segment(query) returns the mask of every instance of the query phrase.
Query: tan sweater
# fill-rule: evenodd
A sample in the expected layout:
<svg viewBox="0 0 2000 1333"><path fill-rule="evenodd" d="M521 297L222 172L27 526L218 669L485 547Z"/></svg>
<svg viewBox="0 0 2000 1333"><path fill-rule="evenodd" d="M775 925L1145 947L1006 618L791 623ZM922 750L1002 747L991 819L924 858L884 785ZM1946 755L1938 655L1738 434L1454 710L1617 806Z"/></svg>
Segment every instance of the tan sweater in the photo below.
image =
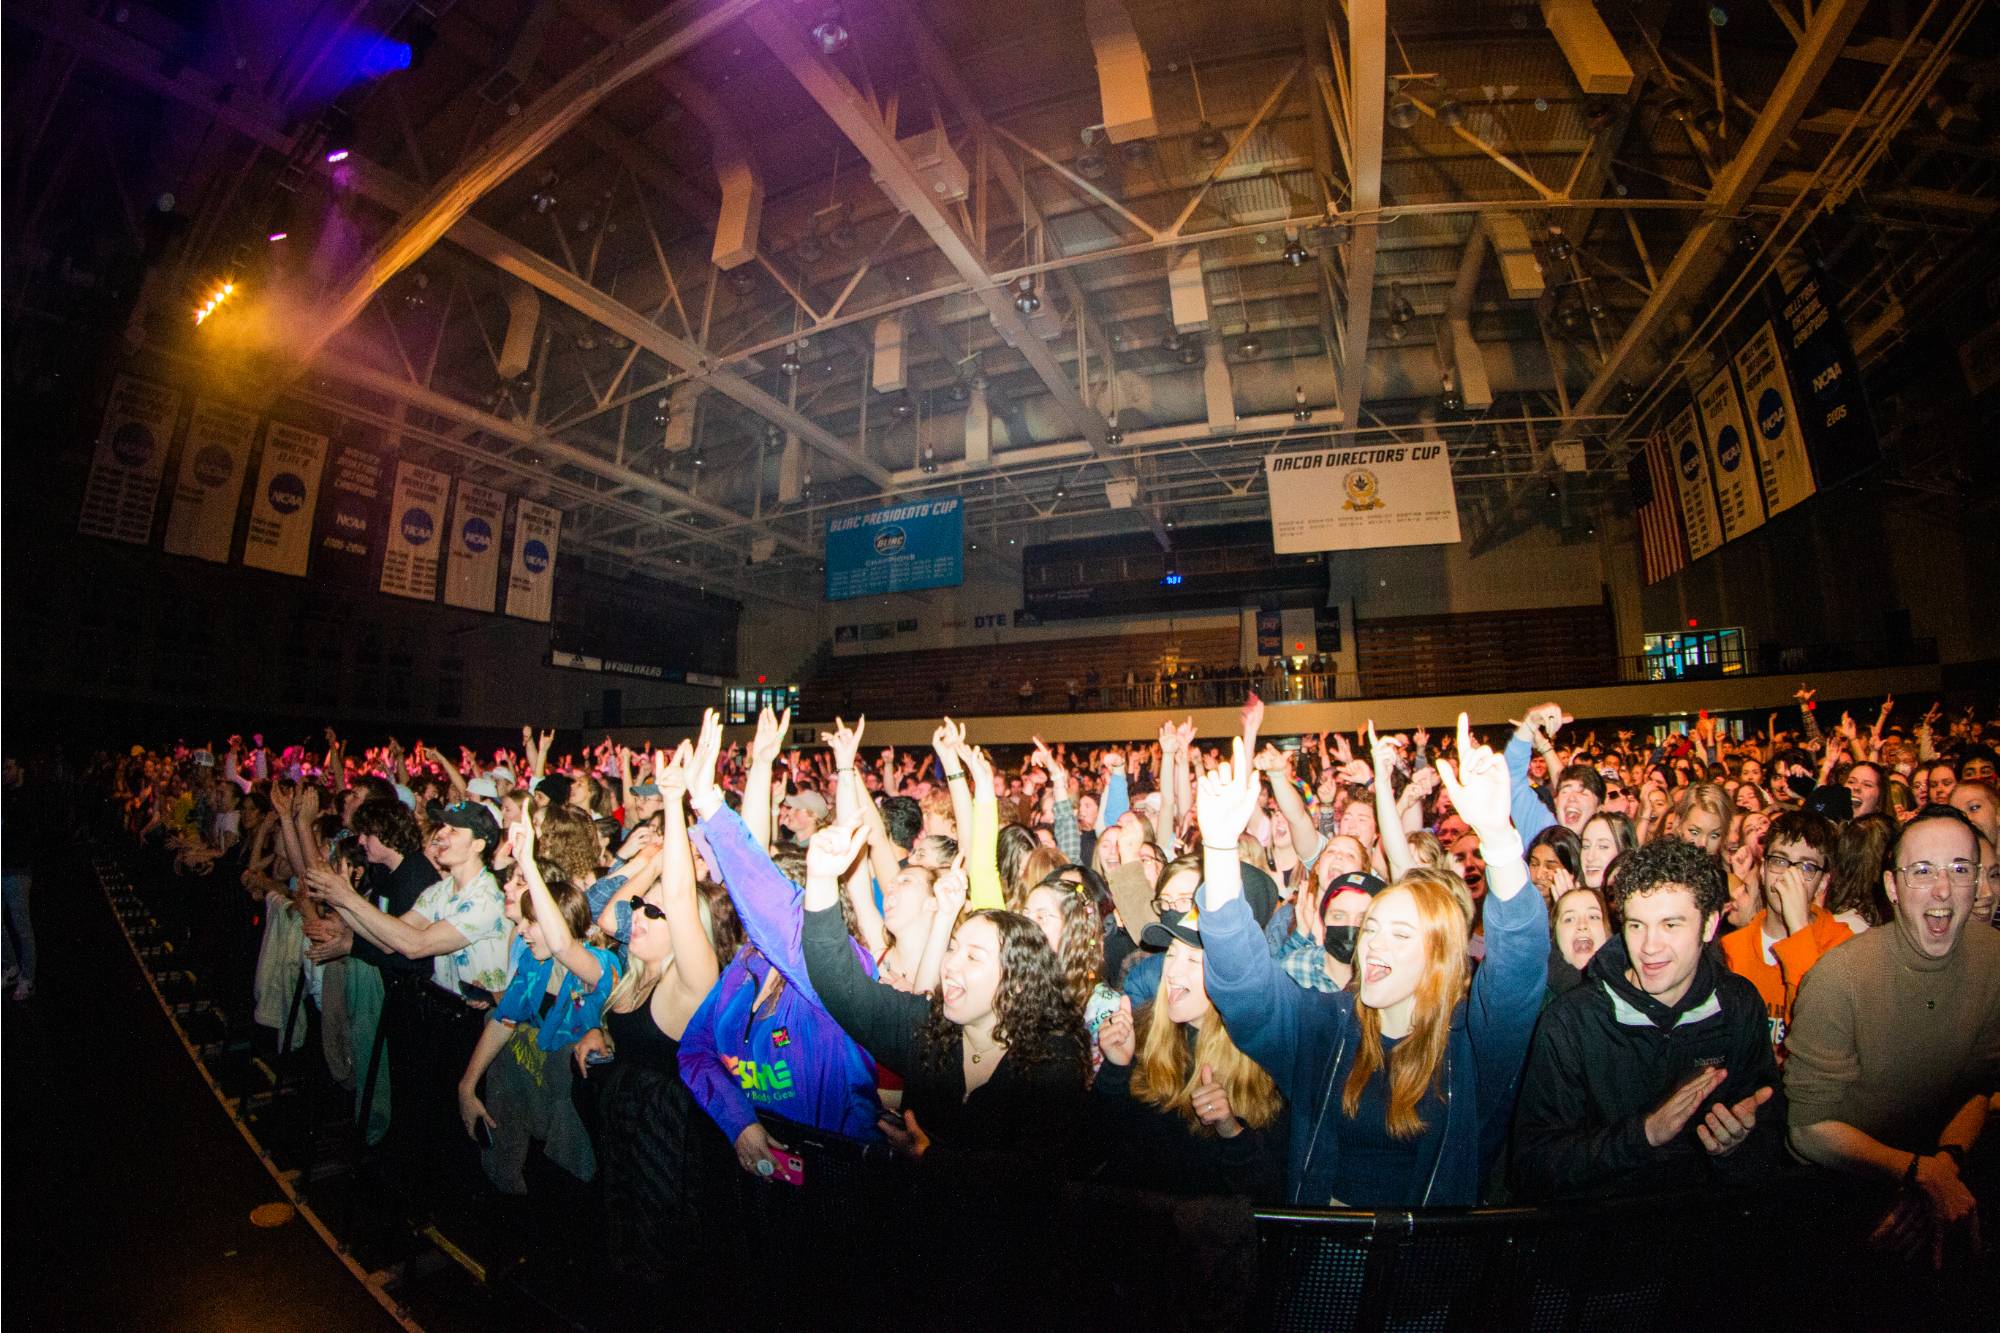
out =
<svg viewBox="0 0 2000 1333"><path fill-rule="evenodd" d="M2000 1091L2000 931L1969 921L1952 955L1935 960L1920 953L1893 920L1826 953L1803 979L1786 1039L1788 1059L1784 1067L1789 1126L1796 1128L1830 1119L1848 1124L1902 1151L1928 1151L1952 1116L1973 1095Z"/></svg>

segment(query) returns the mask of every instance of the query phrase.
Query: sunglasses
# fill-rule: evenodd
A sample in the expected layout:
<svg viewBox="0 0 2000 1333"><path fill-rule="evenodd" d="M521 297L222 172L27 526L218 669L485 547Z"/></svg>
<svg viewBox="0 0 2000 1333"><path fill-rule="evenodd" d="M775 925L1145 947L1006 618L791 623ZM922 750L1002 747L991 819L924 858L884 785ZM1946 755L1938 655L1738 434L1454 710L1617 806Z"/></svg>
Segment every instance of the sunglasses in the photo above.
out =
<svg viewBox="0 0 2000 1333"><path fill-rule="evenodd" d="M640 899L635 905L634 910L648 919L654 921L664 921L668 918L666 911L650 901Z"/></svg>

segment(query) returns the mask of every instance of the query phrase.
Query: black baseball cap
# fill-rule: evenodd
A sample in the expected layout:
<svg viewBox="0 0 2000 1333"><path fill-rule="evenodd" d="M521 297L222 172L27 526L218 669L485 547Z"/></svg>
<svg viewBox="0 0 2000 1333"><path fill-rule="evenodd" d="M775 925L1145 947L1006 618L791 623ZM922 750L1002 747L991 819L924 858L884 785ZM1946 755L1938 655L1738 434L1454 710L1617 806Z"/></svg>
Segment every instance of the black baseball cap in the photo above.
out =
<svg viewBox="0 0 2000 1333"><path fill-rule="evenodd" d="M1387 886L1386 882L1373 874L1362 872L1346 872L1332 880L1322 894L1320 902L1320 909L1322 916L1335 896L1343 892L1358 891L1372 897L1383 891Z"/></svg>
<svg viewBox="0 0 2000 1333"><path fill-rule="evenodd" d="M501 837L499 822L488 807L476 801L464 801L445 807L437 816L439 823L469 830L474 836L482 840L490 851L498 847Z"/></svg>
<svg viewBox="0 0 2000 1333"><path fill-rule="evenodd" d="M1198 928L1199 908L1191 907L1184 912L1170 910L1163 913L1160 920L1147 924L1142 933L1141 944L1149 948L1165 950L1175 939L1198 949L1203 947Z"/></svg>

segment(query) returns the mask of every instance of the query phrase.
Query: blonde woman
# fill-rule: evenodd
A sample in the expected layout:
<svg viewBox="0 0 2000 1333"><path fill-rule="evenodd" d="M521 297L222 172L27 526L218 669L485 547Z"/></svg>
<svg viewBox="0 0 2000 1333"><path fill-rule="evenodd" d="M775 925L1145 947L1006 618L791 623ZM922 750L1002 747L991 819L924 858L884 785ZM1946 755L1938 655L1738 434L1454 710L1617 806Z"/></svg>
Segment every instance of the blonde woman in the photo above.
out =
<svg viewBox="0 0 2000 1333"><path fill-rule="evenodd" d="M1197 901L1205 950L1205 987L1236 1045L1271 1073L1293 1111L1287 1201L1301 1206L1406 1207L1474 1204L1499 1151L1546 980L1549 939L1546 906L1529 887L1521 840L1509 817L1510 785L1505 762L1485 746L1475 746L1461 714L1457 750L1462 767L1437 766L1453 806L1479 836L1488 868L1484 912L1487 958L1468 988L1467 916L1453 894L1429 876L1407 876L1373 898L1360 928L1354 989L1326 995L1296 987L1273 962L1243 898L1235 842L1255 805L1257 786L1239 741L1233 759L1200 782L1198 812L1206 881Z"/></svg>
<svg viewBox="0 0 2000 1333"><path fill-rule="evenodd" d="M1100 1031L1104 1059L1090 1105L1091 1157L1106 1164L1106 1178L1123 1186L1187 1196L1237 1195L1256 1200L1278 1200L1283 1194L1284 1166L1275 1129L1284 1105L1273 1078L1234 1043L1207 994L1199 912L1191 910L1145 927L1145 944L1166 949L1160 992L1135 1018L1129 1001L1122 1001Z"/></svg>

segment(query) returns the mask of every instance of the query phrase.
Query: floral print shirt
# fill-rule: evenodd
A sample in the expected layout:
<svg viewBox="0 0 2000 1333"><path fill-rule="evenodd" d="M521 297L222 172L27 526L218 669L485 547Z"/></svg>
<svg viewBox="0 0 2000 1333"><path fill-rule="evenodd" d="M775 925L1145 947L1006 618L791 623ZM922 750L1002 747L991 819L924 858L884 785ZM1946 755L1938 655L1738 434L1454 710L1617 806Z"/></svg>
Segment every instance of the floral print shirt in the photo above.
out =
<svg viewBox="0 0 2000 1333"><path fill-rule="evenodd" d="M504 916L505 899L499 883L490 871L483 871L462 890L449 874L418 896L413 910L432 921L445 921L459 930L467 942L459 950L433 958L433 974L436 984L455 994L463 982L494 992L505 990L509 975L510 924Z"/></svg>

